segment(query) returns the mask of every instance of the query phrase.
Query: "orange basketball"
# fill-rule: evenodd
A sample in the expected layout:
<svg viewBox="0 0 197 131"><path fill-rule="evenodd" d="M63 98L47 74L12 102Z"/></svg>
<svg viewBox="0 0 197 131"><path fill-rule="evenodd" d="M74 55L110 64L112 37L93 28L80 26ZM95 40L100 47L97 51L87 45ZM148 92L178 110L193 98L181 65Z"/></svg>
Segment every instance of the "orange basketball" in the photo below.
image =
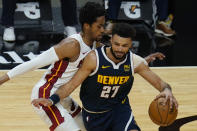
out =
<svg viewBox="0 0 197 131"><path fill-rule="evenodd" d="M169 100L167 101L165 105L163 105L165 98L160 98L156 100L153 100L149 107L149 115L152 121L156 124L162 126L167 126L173 123L175 120L177 116L178 112L174 105L172 109L170 109L170 104Z"/></svg>

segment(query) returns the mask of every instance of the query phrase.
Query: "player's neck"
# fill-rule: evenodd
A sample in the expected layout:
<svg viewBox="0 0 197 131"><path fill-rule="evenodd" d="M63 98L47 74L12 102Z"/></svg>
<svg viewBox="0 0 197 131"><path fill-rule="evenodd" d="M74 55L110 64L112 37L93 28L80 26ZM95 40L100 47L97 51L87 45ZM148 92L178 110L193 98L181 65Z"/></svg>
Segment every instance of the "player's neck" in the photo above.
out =
<svg viewBox="0 0 197 131"><path fill-rule="evenodd" d="M85 44L91 47L93 44L94 40L93 40L86 34L82 32L79 34L81 35L83 40Z"/></svg>

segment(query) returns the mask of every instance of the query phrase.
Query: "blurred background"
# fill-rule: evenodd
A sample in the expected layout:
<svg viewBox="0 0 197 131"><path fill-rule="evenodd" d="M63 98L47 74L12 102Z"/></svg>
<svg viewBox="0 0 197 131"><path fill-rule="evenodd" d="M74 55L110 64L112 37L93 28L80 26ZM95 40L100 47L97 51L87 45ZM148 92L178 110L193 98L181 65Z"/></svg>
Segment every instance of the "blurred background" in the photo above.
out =
<svg viewBox="0 0 197 131"><path fill-rule="evenodd" d="M158 6L156 11L154 5L155 0L123 0L120 7L117 18L112 21L122 21L130 23L136 28L137 35L133 42L133 52L143 57L155 52L161 52L166 55L166 58L162 61L157 60L151 63L150 66L197 66L197 44L196 40L197 36L196 27L196 22L195 5L192 0L185 1L171 0L172 4L169 7L170 12L164 22L167 25L174 31L173 35L167 36L161 33L157 33L156 29L162 31L163 27L161 28L157 25L163 23L159 20L158 10ZM0 37L0 69L10 69L21 63L34 58L37 55L46 50L66 37L65 30L65 26L62 18L61 5L60 0L16 0L16 7L14 15L14 31L15 39L10 41L5 38L4 34L7 27L2 24L2 18L1 16ZM80 8L89 0L77 0L77 18ZM93 1L98 2L103 5L108 12L108 0L90 0ZM109 39L109 35L104 35L102 42L106 44ZM81 29L79 23L74 26L78 33ZM0 3L0 13L2 17L3 4L1 0ZM73 15L71 11L69 15Z"/></svg>

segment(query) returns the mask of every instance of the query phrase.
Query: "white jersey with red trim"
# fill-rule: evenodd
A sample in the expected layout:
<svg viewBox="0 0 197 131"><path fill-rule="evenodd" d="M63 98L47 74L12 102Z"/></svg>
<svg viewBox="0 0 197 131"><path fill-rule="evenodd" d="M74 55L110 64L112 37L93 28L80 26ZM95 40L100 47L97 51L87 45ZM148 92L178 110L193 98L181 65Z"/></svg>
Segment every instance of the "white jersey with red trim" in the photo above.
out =
<svg viewBox="0 0 197 131"><path fill-rule="evenodd" d="M70 80L79 68L82 63L82 62L84 58L91 50L91 48L84 43L82 38L80 34L76 34L69 37L75 39L79 42L80 46L80 54L77 60L73 62L68 62L70 61L66 60L67 59L59 61L54 64L51 65L48 70L46 77L47 78L57 77L57 81L54 83L54 87L57 88L63 84L64 84ZM92 49L94 49L96 48L96 44L94 42L94 45ZM54 73L57 72L57 74Z"/></svg>
<svg viewBox="0 0 197 131"><path fill-rule="evenodd" d="M80 34L76 34L69 36L69 37L74 39L78 41L80 45L80 54L77 60L73 62L69 62L69 60L68 59L64 59L56 62L52 64L51 65L48 69L47 71L35 87L39 87L37 85L43 85L38 88L40 88L39 95L40 98L47 98L52 94L54 89L51 88L58 88L62 85L69 81L77 71L79 68L84 58L91 50L96 48L96 43L94 43L92 49L84 43L82 38ZM35 92L31 93L34 94L34 93ZM43 83L44 82L46 83Z"/></svg>
<svg viewBox="0 0 197 131"><path fill-rule="evenodd" d="M56 63L51 64L47 71L43 76L40 81L36 84L32 91L32 95L31 98L32 100L38 98L48 98L53 94L54 94L57 89L62 85L66 83L72 78L79 68L82 62L85 57L91 50L96 48L96 42L93 44L92 49L84 43L84 42L80 34L75 34L68 37L72 38L78 41L80 45L80 54L77 60L73 62L69 62L69 60L67 59L60 60L55 62ZM42 119L50 125L50 129L54 129L60 125L60 124L65 122L63 118L65 113L65 108L70 113L73 118L77 115L78 115L81 109L75 101L69 96L62 101L61 100L61 104L56 104L55 106L43 108L41 109L45 111L44 116L39 110L35 109L37 113L41 116L41 120ZM81 126L79 127L84 126L77 123L77 124ZM74 124L73 127L75 127Z"/></svg>

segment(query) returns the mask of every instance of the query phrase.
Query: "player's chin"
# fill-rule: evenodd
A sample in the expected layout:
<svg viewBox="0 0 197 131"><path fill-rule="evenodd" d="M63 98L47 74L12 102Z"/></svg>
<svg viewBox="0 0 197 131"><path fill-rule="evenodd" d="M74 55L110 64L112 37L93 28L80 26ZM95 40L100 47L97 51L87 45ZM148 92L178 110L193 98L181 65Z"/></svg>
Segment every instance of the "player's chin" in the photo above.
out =
<svg viewBox="0 0 197 131"><path fill-rule="evenodd" d="M120 55L116 55L115 59L116 58L118 60L120 60L124 58L124 56Z"/></svg>
<svg viewBox="0 0 197 131"><path fill-rule="evenodd" d="M120 59L122 59L124 57L124 53L115 53L116 57Z"/></svg>

